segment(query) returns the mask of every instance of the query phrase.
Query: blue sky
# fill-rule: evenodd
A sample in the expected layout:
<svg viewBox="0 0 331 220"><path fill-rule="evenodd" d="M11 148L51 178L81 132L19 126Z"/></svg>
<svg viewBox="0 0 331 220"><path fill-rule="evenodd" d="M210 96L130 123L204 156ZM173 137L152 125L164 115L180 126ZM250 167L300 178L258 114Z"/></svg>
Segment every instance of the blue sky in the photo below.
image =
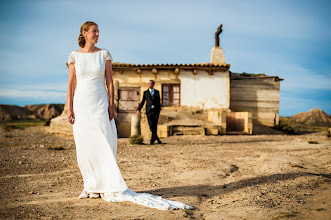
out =
<svg viewBox="0 0 331 220"><path fill-rule="evenodd" d="M220 45L226 54L226 62L231 64L231 72L261 73L278 76L285 79L281 83L280 116L288 116L318 107L331 115L331 38L330 17L331 5L330 1L280 0L225 1L221 0L206 0L202 1L188 0L151 1L145 0L137 1L129 0L117 1L113 0L103 1L82 1L59 0L55 1L40 0L0 1L0 21L2 31L0 35L0 104L13 104L17 105L47 103L65 103L67 86L68 70L65 64L71 51L79 49L77 41L81 24L90 19L99 25L100 33L99 43L95 46L110 50L114 61L140 64L165 63L195 63L210 62L210 51L214 44L214 34L218 26L222 23L224 28L220 38Z"/></svg>

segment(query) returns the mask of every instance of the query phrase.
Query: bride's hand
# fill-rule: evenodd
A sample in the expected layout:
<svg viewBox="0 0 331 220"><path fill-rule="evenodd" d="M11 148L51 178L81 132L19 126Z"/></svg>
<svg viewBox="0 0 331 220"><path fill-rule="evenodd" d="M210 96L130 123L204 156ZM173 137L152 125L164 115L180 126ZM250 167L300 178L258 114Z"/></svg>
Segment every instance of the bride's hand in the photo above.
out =
<svg viewBox="0 0 331 220"><path fill-rule="evenodd" d="M115 111L114 107L111 107L111 105L108 109L109 115L109 120L112 121L110 120L114 119L115 115Z"/></svg>
<svg viewBox="0 0 331 220"><path fill-rule="evenodd" d="M72 110L68 110L67 113L67 117L68 121L72 124L74 124L75 116L74 111Z"/></svg>

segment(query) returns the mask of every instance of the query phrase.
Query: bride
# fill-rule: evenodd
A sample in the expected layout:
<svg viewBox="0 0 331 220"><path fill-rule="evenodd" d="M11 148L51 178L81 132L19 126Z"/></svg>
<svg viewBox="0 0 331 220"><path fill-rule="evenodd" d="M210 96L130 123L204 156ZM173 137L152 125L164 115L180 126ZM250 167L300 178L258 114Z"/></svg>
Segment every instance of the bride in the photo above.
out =
<svg viewBox="0 0 331 220"><path fill-rule="evenodd" d="M164 199L162 197L153 195L146 193L137 193L129 189L124 180L119 169L116 158L117 146L117 132L114 117L115 108L114 103L114 89L112 77L112 56L108 50L95 47L99 37L99 31L98 26L95 22L87 21L81 27L78 42L81 49L70 53L68 60L69 74L67 96L67 115L68 121L72 124L78 165L82 174L84 185L83 191L78 198L101 198L109 202L117 202L130 201L142 205L161 210L178 209L193 209L193 207L180 202Z"/></svg>

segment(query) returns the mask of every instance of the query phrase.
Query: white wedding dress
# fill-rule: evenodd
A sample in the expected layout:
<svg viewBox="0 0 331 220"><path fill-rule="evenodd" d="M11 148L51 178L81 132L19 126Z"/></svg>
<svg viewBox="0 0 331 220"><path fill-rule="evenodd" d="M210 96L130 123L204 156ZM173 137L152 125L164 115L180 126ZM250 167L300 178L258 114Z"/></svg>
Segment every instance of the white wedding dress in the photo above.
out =
<svg viewBox="0 0 331 220"><path fill-rule="evenodd" d="M193 207L180 202L163 199L162 197L144 193L136 193L128 188L122 176L116 160L117 144L117 131L114 119L110 121L108 113L109 100L105 84L105 64L107 60L112 60L112 57L108 50L103 49L92 53L82 53L74 51L69 54L68 65L73 62L75 66L77 84L73 99L73 108L75 116L75 121L73 125L73 132L76 148L77 160L84 182L84 189L88 194L93 193L99 193L104 200L111 202L117 202L130 201L142 205L161 210L178 209L192 209Z"/></svg>

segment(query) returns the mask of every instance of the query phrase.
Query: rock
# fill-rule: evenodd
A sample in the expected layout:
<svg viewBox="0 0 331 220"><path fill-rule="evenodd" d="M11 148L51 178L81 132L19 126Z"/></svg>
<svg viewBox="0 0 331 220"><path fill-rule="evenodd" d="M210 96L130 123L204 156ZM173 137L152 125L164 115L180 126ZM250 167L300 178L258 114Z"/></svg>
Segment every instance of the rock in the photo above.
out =
<svg viewBox="0 0 331 220"><path fill-rule="evenodd" d="M53 133L58 133L68 135L73 135L72 124L69 123L67 119L67 116L62 116L62 115L55 118L51 119L50 124L50 128Z"/></svg>

